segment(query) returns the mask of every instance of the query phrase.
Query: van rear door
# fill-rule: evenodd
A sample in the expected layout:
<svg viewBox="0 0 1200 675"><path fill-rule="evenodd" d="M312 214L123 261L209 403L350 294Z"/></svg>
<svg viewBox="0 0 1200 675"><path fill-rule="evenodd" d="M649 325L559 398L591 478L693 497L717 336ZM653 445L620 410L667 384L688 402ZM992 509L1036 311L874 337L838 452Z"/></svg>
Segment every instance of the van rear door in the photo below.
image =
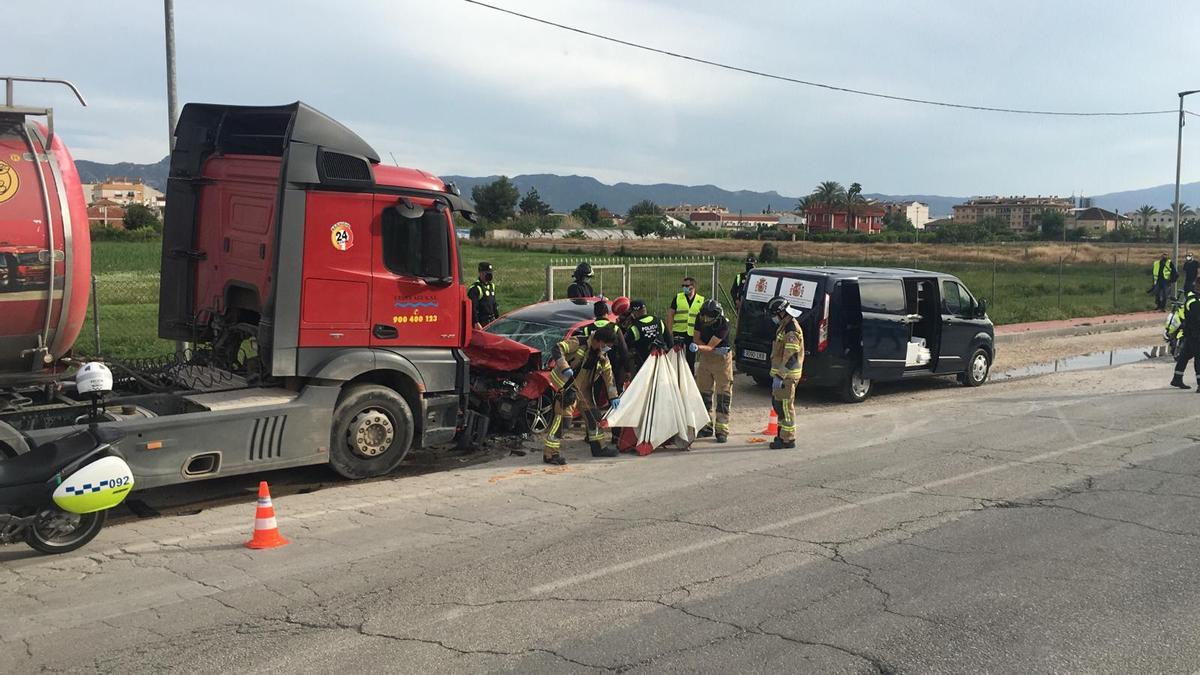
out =
<svg viewBox="0 0 1200 675"><path fill-rule="evenodd" d="M860 278L858 283L862 320L862 377L874 380L895 380L902 378L906 365L906 353L912 329L907 316L907 304L903 282L899 279L882 279Z"/></svg>

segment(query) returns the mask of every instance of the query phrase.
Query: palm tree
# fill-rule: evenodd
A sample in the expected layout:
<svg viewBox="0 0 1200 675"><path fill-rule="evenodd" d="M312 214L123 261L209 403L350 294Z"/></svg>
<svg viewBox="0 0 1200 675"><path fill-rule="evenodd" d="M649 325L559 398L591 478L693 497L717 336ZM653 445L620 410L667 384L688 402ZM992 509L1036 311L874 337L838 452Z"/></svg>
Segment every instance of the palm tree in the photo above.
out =
<svg viewBox="0 0 1200 675"><path fill-rule="evenodd" d="M1151 216L1157 214L1157 210L1153 207L1149 205L1142 205L1136 212L1141 220L1143 230L1148 230L1149 220ZM1156 229L1155 238L1158 239L1159 231L1159 226L1156 225Z"/></svg>
<svg viewBox="0 0 1200 675"><path fill-rule="evenodd" d="M851 184L850 188L847 190L843 200L843 205L847 213L847 229L849 229L851 223L853 223L854 231L858 230L857 214L866 200L861 196L862 188L860 184L856 182Z"/></svg>
<svg viewBox="0 0 1200 675"><path fill-rule="evenodd" d="M836 205L841 201L845 194L845 190L841 184L835 181L824 181L816 186L811 196L817 204L830 205Z"/></svg>

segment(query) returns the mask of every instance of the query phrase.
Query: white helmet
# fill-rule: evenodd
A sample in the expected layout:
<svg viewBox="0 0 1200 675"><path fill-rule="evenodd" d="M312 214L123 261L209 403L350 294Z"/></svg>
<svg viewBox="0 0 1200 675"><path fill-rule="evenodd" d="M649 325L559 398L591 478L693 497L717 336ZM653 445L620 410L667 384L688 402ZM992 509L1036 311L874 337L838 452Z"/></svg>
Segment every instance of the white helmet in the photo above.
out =
<svg viewBox="0 0 1200 675"><path fill-rule="evenodd" d="M88 362L78 370L75 377L76 389L81 394L101 394L111 392L113 387L113 377L109 368L101 362Z"/></svg>

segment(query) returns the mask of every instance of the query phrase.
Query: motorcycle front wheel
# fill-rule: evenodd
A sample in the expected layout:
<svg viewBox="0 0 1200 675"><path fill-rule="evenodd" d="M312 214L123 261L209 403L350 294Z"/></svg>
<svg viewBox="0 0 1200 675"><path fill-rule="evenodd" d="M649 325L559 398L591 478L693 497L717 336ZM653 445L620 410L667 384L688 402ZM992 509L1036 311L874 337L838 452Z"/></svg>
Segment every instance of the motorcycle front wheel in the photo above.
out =
<svg viewBox="0 0 1200 675"><path fill-rule="evenodd" d="M86 514L73 514L54 507L42 510L37 520L25 533L25 540L28 545L37 551L48 554L59 554L73 551L89 543L101 530L107 518L107 511L103 510Z"/></svg>

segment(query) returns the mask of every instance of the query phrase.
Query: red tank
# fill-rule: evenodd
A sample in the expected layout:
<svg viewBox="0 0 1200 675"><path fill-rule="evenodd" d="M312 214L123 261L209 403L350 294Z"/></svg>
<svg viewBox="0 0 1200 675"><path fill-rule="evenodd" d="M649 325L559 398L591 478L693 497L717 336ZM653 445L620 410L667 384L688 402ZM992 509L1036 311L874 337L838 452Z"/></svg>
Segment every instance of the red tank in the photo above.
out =
<svg viewBox="0 0 1200 675"><path fill-rule="evenodd" d="M5 105L0 106L0 378L10 380L19 374L37 372L51 365L70 350L82 328L87 308L91 271L91 254L86 202L73 158L60 138L54 134L50 110L14 106L12 99L12 80L7 81ZM44 115L48 124L33 119Z"/></svg>

